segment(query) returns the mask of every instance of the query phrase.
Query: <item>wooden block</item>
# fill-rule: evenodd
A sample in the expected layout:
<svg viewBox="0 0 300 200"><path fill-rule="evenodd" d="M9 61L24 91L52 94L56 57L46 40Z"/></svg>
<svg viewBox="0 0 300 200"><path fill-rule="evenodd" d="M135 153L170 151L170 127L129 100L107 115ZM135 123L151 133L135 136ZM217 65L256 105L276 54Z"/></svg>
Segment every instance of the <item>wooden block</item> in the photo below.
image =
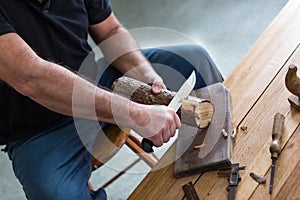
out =
<svg viewBox="0 0 300 200"><path fill-rule="evenodd" d="M176 147L176 158L174 170L175 176L179 177L202 173L208 171L216 170L224 168L228 168L231 164L231 114L230 95L226 88L222 84L218 83L195 91L195 95L208 99L214 104L214 113L210 126L204 129L200 129L183 124L179 132ZM228 134L226 138L222 133L223 128Z"/></svg>

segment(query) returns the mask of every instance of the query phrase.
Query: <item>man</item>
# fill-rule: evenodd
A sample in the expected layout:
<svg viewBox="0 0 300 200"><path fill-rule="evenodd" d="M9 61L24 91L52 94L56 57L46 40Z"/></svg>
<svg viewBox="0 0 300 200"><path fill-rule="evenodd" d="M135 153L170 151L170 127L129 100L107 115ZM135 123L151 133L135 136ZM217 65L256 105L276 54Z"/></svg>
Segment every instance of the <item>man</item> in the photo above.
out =
<svg viewBox="0 0 300 200"><path fill-rule="evenodd" d="M120 35L125 42L122 47L127 48L125 53L116 58L111 60L111 65L103 74L99 84L109 86L115 78L125 73L134 78L152 84L152 92L159 93L164 86L163 79L155 71L145 56L152 62L159 63L172 67L187 77L193 69L197 68L197 88L222 80L221 75L205 51L197 47L178 47L178 51L193 54L199 61L197 66L192 66L189 62L166 50L151 49L143 51L137 50L132 38L115 17L107 0L0 0L0 81L0 110L0 144L6 144L6 149L12 162L15 174L22 185L27 198L31 200L96 199L106 199L105 190L90 191L87 184L91 171L91 155L84 146L78 136L73 117L116 124L133 129L143 137L151 139L157 148L167 141L175 134L176 129L180 127L180 121L174 110L163 106L150 106L134 103L98 87L83 78L76 73L91 50L87 42L88 32L97 44L104 43L114 36ZM108 58L115 49L117 53L121 48L109 44L102 50ZM82 101L76 103L76 112L74 112L73 98L74 84L78 93L83 97ZM95 105L95 113L90 112L88 98L93 98ZM113 110L118 110L118 119L115 119ZM205 74L200 72L210 72Z"/></svg>

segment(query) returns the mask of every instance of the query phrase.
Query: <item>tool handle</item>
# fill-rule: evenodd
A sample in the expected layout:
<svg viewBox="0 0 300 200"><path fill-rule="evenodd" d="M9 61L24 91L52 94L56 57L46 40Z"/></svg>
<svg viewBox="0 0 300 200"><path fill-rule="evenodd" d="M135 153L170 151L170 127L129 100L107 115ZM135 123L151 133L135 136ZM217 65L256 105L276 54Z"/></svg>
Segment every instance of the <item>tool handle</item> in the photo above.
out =
<svg viewBox="0 0 300 200"><path fill-rule="evenodd" d="M142 140L142 148L145 152L150 153L154 152L153 147L154 145L152 141L148 139L144 138Z"/></svg>
<svg viewBox="0 0 300 200"><path fill-rule="evenodd" d="M277 159L281 150L280 143L281 138L284 131L284 122L285 118L284 115L280 114L281 113L276 113L275 117L274 118L272 134L272 143L270 146L269 150L271 154L271 158L275 158Z"/></svg>

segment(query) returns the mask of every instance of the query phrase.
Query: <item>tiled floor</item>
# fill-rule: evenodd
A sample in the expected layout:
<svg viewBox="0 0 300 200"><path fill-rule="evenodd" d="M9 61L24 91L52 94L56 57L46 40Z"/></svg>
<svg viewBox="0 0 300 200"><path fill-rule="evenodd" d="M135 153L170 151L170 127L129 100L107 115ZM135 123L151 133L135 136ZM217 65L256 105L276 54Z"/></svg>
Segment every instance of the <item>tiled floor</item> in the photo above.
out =
<svg viewBox="0 0 300 200"><path fill-rule="evenodd" d="M172 30L157 31L161 34L155 34L157 29L151 29L154 33L140 36L141 43L146 45L150 41L165 43L171 42L174 43L183 42L182 38L177 39L167 34L176 31L189 37L203 46L208 50L220 69L225 78L239 62L251 46L288 0L249 0L245 1L231 0L226 1L220 0L153 0L149 1L143 0L111 0L115 13L122 23L129 29L148 27L157 27L170 29ZM110 199L126 199L146 174L149 169L144 163L141 162L106 189ZM0 153L0 200L24 200L25 198L20 185L14 176L11 168L11 164L7 157L4 153ZM121 169L125 168L130 161L136 159L136 155L131 154L127 147L105 166L93 174L92 178L92 182L95 186L99 186L115 174ZM148 41L148 35L154 38Z"/></svg>

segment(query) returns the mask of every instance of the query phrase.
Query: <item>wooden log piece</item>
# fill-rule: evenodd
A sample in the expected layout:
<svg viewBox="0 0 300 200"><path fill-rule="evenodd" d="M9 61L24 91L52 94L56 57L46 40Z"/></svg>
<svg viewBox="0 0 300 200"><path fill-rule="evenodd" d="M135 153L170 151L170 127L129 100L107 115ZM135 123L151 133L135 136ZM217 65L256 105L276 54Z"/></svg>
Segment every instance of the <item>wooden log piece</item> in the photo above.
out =
<svg viewBox="0 0 300 200"><path fill-rule="evenodd" d="M121 77L114 82L112 88L113 92L131 100L138 103L149 105L168 105L176 93L168 90L164 89L158 94L153 94L150 86L142 82L132 79L128 77ZM189 96L182 101L182 105L177 113L180 118L182 123L192 126L200 128L204 128L208 126L212 118L214 112L214 108L212 103L208 100L199 98L193 96Z"/></svg>

